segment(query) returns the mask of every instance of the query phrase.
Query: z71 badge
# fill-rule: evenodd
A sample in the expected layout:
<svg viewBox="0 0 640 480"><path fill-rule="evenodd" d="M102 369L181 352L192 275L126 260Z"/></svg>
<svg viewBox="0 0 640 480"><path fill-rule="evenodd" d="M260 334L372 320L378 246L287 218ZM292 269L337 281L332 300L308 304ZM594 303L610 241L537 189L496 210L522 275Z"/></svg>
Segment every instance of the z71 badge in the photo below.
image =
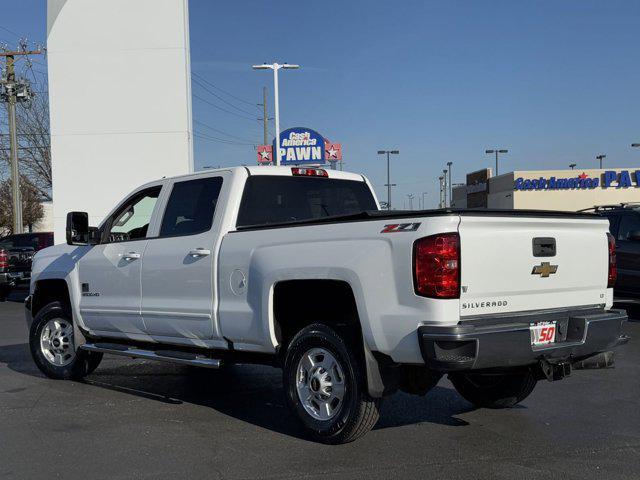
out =
<svg viewBox="0 0 640 480"><path fill-rule="evenodd" d="M420 221L416 223L409 223L393 224L389 224L385 225L383 229L380 233L408 232L412 232L417 231L421 224Z"/></svg>

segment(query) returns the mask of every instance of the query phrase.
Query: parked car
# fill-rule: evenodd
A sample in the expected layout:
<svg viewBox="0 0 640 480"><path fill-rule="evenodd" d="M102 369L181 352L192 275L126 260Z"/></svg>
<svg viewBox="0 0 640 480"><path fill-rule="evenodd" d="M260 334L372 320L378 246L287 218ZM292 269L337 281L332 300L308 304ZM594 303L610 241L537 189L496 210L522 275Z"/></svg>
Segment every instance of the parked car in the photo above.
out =
<svg viewBox="0 0 640 480"><path fill-rule="evenodd" d="M87 212L70 212L67 218L67 243L38 251L33 262L30 296L25 302L33 360L45 375L57 379L80 378L95 370L104 353L212 368L235 362L263 363L281 367L287 403L312 438L329 443L349 442L371 430L378 418L381 398L398 390L424 395L446 373L462 396L479 407L508 408L528 397L540 379L558 380L570 373L572 364L625 342L620 330L627 314L611 309L615 276L614 254L606 220L594 214L529 211L470 210L380 211L369 181L361 175L317 168L239 167L158 180L141 187L121 201L98 228L89 227Z"/></svg>
<svg viewBox="0 0 640 480"><path fill-rule="evenodd" d="M625 299L640 300L640 202L614 205L600 206L589 209L608 218L610 225L610 231L615 239L618 275L614 288L615 299Z"/></svg>
<svg viewBox="0 0 640 480"><path fill-rule="evenodd" d="M38 251L49 246L53 245L53 232L37 232L35 233L28 233L11 235L0 238L0 301L5 301L13 288L17 285L22 283L26 284L30 281L31 263L33 255Z"/></svg>

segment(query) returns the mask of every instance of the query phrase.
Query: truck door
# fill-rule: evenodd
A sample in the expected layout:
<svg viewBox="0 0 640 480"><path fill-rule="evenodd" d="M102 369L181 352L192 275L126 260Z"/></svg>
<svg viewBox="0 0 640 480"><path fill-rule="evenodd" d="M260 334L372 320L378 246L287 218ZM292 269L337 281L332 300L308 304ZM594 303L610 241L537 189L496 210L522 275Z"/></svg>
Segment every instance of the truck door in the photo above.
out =
<svg viewBox="0 0 640 480"><path fill-rule="evenodd" d="M217 249L220 233L221 216L224 210L217 205L227 172L189 180L177 180L169 185L171 189L161 223L158 237L150 240L146 250L142 267L142 314L148 335L165 337L214 340L221 339L216 327L215 312Z"/></svg>
<svg viewBox="0 0 640 480"><path fill-rule="evenodd" d="M140 284L142 256L148 241L147 236L162 186L158 185L135 193L130 197L105 222L101 243L91 248L78 262L79 280L81 285L80 313L86 326L92 330L144 334L144 327L140 313L141 299L141 288Z"/></svg>

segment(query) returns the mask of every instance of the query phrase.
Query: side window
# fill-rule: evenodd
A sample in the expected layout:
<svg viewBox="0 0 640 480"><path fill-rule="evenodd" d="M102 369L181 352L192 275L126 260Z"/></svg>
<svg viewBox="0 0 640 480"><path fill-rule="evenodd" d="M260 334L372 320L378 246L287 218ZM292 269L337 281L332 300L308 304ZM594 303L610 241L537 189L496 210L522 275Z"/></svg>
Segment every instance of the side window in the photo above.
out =
<svg viewBox="0 0 640 480"><path fill-rule="evenodd" d="M620 224L618 234L617 236L618 240L627 240L630 232L635 231L640 231L640 214L626 214L621 217Z"/></svg>
<svg viewBox="0 0 640 480"><path fill-rule="evenodd" d="M161 186L157 186L145 190L134 195L110 218L106 235L108 242L120 242L146 238L148 228L150 223L154 208L161 190Z"/></svg>
<svg viewBox="0 0 640 480"><path fill-rule="evenodd" d="M10 249L15 247L16 241L14 236L6 236L8 237L1 238L0 241L0 249Z"/></svg>
<svg viewBox="0 0 640 480"><path fill-rule="evenodd" d="M606 214L607 219L608 217L609 223L609 230L612 235L617 238L617 234L620 217L616 214Z"/></svg>
<svg viewBox="0 0 640 480"><path fill-rule="evenodd" d="M209 177L201 179L177 182L174 185L164 213L160 231L160 237L167 236L178 236L191 235L207 231L211 228L216 207L223 181L221 177Z"/></svg>

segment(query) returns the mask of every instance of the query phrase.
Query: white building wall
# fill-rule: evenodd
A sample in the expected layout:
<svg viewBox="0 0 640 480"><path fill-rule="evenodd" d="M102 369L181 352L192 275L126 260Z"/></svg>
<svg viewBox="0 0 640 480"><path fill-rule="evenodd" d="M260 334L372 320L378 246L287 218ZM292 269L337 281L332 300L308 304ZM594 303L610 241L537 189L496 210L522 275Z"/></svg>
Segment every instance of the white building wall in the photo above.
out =
<svg viewBox="0 0 640 480"><path fill-rule="evenodd" d="M65 219L67 211L80 210L89 212L91 225L97 225L122 197L142 183L162 177L192 172L193 167L188 20L188 0L48 0L48 34L47 38L53 174L54 228L56 244L64 240Z"/></svg>

